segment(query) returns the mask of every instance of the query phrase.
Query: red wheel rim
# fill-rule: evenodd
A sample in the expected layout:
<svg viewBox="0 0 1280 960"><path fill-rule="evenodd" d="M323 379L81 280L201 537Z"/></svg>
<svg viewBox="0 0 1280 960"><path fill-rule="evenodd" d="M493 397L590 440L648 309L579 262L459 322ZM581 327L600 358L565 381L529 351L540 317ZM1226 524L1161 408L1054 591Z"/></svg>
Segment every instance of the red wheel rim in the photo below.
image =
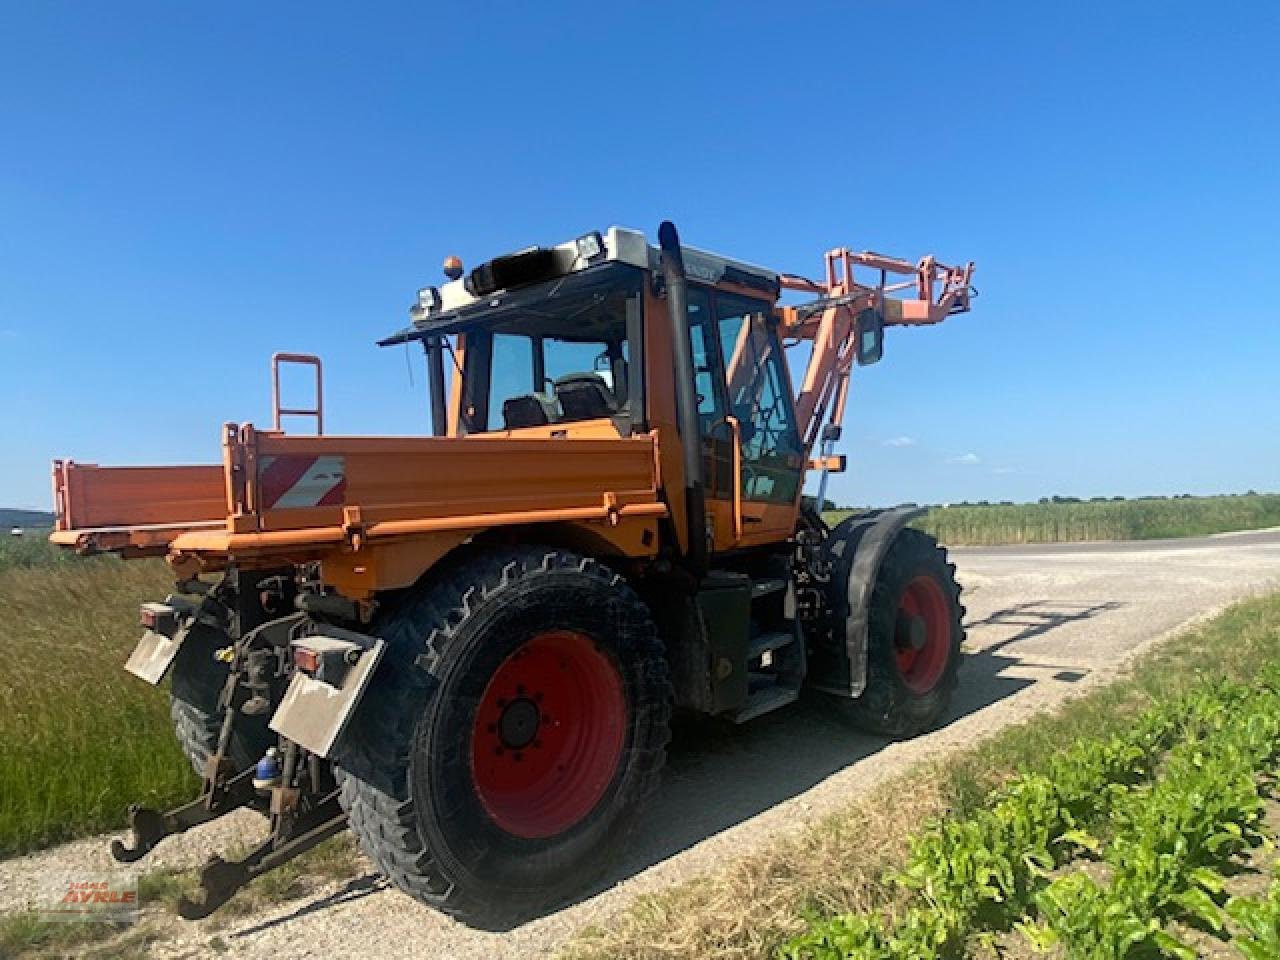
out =
<svg viewBox="0 0 1280 960"><path fill-rule="evenodd" d="M944 672L950 652L951 617L946 597L940 584L933 576L922 574L908 582L900 599L895 628L895 651L898 670L906 686L915 693L924 694L932 690Z"/></svg>
<svg viewBox="0 0 1280 960"><path fill-rule="evenodd" d="M627 710L622 677L615 663L584 635L565 629L538 633L504 660L485 688L477 708L472 734L472 769L475 788L482 805L495 824L508 833L531 840L558 835L584 819L598 804L618 769L625 739Z"/></svg>

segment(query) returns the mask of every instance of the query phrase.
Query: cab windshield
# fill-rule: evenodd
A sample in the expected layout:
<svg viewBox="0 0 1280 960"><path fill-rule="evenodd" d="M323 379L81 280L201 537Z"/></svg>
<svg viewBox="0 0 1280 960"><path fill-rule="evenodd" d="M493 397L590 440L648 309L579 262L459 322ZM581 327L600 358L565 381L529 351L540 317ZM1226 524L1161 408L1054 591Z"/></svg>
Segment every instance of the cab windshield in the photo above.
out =
<svg viewBox="0 0 1280 960"><path fill-rule="evenodd" d="M528 428L606 418L630 419L633 410L639 410L639 383L632 383L632 371L641 369L634 361L632 343L640 343L641 272L624 269L610 285L581 292L564 291L553 285L544 297L524 304L508 304L494 317L465 330L461 428L466 433Z"/></svg>

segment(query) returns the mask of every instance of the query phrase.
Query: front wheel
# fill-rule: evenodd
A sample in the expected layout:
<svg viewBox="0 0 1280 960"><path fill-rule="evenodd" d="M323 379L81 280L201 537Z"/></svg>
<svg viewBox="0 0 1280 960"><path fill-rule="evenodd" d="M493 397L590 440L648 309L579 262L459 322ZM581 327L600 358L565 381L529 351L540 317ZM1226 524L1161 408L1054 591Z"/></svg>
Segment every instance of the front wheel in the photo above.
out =
<svg viewBox="0 0 1280 960"><path fill-rule="evenodd" d="M344 806L363 849L397 886L417 899L476 925L501 928L542 909L588 883L609 861L608 851L622 838L637 807L657 784L668 738L671 695L666 659L647 609L622 578L592 559L549 548L518 548L476 556L434 583L411 592L378 628L387 645L384 661L334 757Z"/></svg>
<svg viewBox="0 0 1280 960"><path fill-rule="evenodd" d="M908 738L936 726L947 713L957 680L964 632L962 621L964 613L954 566L933 537L908 527L897 535L880 567L871 598L868 625L867 677L864 692L845 707L851 720L867 730L895 738Z"/></svg>

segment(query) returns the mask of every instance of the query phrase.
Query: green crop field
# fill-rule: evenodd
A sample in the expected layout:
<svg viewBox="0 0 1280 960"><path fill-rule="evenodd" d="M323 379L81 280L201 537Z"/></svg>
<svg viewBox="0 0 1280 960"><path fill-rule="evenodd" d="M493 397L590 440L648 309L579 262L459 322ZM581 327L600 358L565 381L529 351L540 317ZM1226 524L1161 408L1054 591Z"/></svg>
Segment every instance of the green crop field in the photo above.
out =
<svg viewBox="0 0 1280 960"><path fill-rule="evenodd" d="M1155 498L1053 502L1026 504L960 505L933 507L917 525L943 542L955 545L990 545L1078 541L1139 540L1195 536L1280 526L1280 494L1250 494L1231 496ZM854 511L838 510L823 514L830 524Z"/></svg>
<svg viewBox="0 0 1280 960"><path fill-rule="evenodd" d="M898 915L842 914L815 924L780 951L787 960L924 960L980 953L984 944L998 957L1057 949L1069 960L1118 960L1125 957L1166 956L1195 960L1201 947L1235 941L1245 956L1276 957L1280 942L1280 874L1266 896L1235 893L1231 880L1273 849L1266 815L1275 813L1275 764L1280 758L1280 667L1274 664L1252 683L1212 682L1191 693L1148 708L1125 732L1105 738L1083 738L1052 759L1043 772L1021 774L995 792L987 805L968 816L934 822L913 839L906 866L891 878L910 898Z"/></svg>
<svg viewBox="0 0 1280 960"><path fill-rule="evenodd" d="M6 666L0 701L0 854L12 854L76 835L118 826L129 803L141 800L164 807L190 795L196 785L190 768L178 751L168 722L167 697L124 673L121 666L138 639L137 608L142 601L164 596L170 581L160 562L123 562L110 558L82 559L50 547L41 534L0 541L0 626Z"/></svg>

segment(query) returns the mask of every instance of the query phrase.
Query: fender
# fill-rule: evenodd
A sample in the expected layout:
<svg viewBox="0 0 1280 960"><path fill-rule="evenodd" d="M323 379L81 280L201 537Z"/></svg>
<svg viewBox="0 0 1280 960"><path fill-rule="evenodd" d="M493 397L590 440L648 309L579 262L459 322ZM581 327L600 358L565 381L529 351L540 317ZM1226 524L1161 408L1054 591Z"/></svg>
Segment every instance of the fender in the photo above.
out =
<svg viewBox="0 0 1280 960"><path fill-rule="evenodd" d="M925 514L928 508L901 506L859 515L837 526L830 537L830 553L832 561L833 590L839 589L839 576L847 582L847 604L844 617L832 625L837 630L843 624L845 635L845 648L849 671L848 685L843 687L823 686L826 690L852 698L860 696L865 689L867 672L869 620L871 598L882 562L896 536L912 520ZM843 555L851 546L854 551L852 560Z"/></svg>
<svg viewBox="0 0 1280 960"><path fill-rule="evenodd" d="M168 672L188 634L207 625L200 622L200 617L205 611L204 600L198 605L183 596L171 595L162 603L142 603L140 614L145 633L126 662L126 671L156 687Z"/></svg>
<svg viewBox="0 0 1280 960"><path fill-rule="evenodd" d="M320 757L328 757L334 745L344 732L353 713L368 688L370 680L385 650L385 640L330 625L320 625L316 633L289 641L289 654L296 664L289 685L269 723L271 729Z"/></svg>

